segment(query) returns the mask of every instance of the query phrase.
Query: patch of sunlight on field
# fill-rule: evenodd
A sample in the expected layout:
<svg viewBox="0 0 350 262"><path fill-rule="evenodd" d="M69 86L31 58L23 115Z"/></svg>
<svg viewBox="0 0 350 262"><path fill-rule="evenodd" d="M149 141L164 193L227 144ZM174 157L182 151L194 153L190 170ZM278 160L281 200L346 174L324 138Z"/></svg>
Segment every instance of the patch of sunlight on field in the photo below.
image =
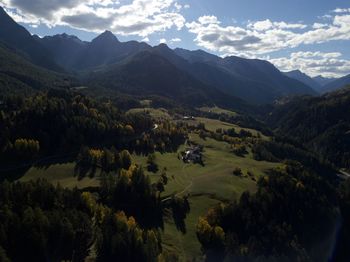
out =
<svg viewBox="0 0 350 262"><path fill-rule="evenodd" d="M225 114L229 116L237 116L238 114L236 112L220 108L216 106L214 107L204 107L198 108L200 111L210 113L214 113L219 115L221 114Z"/></svg>
<svg viewBox="0 0 350 262"><path fill-rule="evenodd" d="M97 177L93 178L86 177L80 180L77 179L77 177L74 177L74 167L75 163L66 163L64 164L54 164L47 167L32 167L28 170L24 176L18 180L24 182L26 181L40 179L45 179L49 182L53 184L57 184L58 183L62 186L67 188L71 188L78 187L76 188L99 187L99 180Z"/></svg>
<svg viewBox="0 0 350 262"><path fill-rule="evenodd" d="M160 108L159 109L149 108L145 107L147 108L134 108L127 111L127 114L147 113L148 114L153 118L156 119L170 120L171 118L166 109Z"/></svg>

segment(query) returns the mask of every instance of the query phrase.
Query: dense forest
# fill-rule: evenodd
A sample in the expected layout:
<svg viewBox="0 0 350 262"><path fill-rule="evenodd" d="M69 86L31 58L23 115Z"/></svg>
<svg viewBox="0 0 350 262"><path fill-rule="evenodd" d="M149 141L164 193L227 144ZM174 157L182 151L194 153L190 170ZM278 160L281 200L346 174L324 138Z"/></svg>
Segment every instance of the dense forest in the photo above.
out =
<svg viewBox="0 0 350 262"><path fill-rule="evenodd" d="M300 144L314 152L323 160L332 162L339 167L350 168L350 154L349 150L350 146L350 106L350 87L318 97L308 97L292 99L274 107L272 111L268 116L267 121L276 131L280 136L286 136L295 140Z"/></svg>
<svg viewBox="0 0 350 262"><path fill-rule="evenodd" d="M133 216L129 216L121 211L117 211L113 207L105 206L102 200L97 201L93 194L86 192L82 193L77 190L67 190L60 187L56 187L44 181L11 184L6 182L1 184L1 220L0 253L1 261L23 261L29 258L36 261L60 261L64 260L83 261L91 252L93 245L97 251L97 261L111 261L118 259L129 261L154 261L161 252L160 237L157 229L142 229ZM128 201L128 196L133 196L136 192L147 197L150 193L149 188L143 188L138 181L131 184L137 190L126 193L123 189L122 182L116 182L115 188L109 193L110 197L119 196L125 198L117 200L116 204L133 206L133 200ZM131 181L136 180L135 174ZM117 179L123 180L123 175Z"/></svg>
<svg viewBox="0 0 350 262"><path fill-rule="evenodd" d="M337 220L339 215L335 207L337 199L334 188L317 175L307 171L302 165L291 162L283 169L271 170L267 176L261 178L258 182L258 191L252 195L247 192L242 194L239 201L233 201L226 205L221 205L216 208L209 210L206 216L199 219L197 227L198 238L208 256L208 261L222 261L225 257L232 261L245 257L249 258L253 261L315 261L328 255L329 250L321 250L322 243L317 243L321 239L325 239L331 230L335 230Z"/></svg>
<svg viewBox="0 0 350 262"><path fill-rule="evenodd" d="M117 109L112 103L107 101L102 103L95 100L90 97L69 91L52 89L46 92L37 93L30 96L24 96L19 94L4 96L0 109L0 118L1 134L0 153L2 166L12 166L16 164L31 161L50 156L75 156L83 146L88 146L100 148L113 146L119 149L128 148L131 152L146 153L156 150L164 152L174 150L184 141L186 134L183 127L167 122L160 124L157 129L153 129L153 122L147 114L138 114L126 115Z"/></svg>

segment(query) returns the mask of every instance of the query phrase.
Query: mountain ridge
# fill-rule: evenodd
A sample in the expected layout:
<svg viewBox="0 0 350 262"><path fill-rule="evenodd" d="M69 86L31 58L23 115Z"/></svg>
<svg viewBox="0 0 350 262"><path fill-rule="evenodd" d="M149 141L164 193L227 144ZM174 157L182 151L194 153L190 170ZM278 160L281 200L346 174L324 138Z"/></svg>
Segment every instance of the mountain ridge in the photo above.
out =
<svg viewBox="0 0 350 262"><path fill-rule="evenodd" d="M300 81L301 82L302 82L314 89L316 92L320 92L322 89L322 85L314 79L299 70L291 70L293 71L284 72L285 75L289 77Z"/></svg>
<svg viewBox="0 0 350 262"><path fill-rule="evenodd" d="M52 59L52 54L43 46L38 42L36 38L31 35L24 27L18 24L6 13L4 9L0 5L0 40L9 47L14 48L21 52L21 55L35 64L46 68L52 70L63 72L63 69L58 66Z"/></svg>

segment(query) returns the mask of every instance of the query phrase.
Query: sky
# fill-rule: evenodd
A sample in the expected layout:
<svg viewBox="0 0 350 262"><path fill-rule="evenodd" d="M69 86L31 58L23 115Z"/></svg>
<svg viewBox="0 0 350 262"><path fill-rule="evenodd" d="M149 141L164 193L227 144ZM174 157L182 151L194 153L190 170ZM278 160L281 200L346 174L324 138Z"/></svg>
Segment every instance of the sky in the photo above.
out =
<svg viewBox="0 0 350 262"><path fill-rule="evenodd" d="M73 34L86 41L90 41L99 34L106 30L112 31L120 41L136 40L146 42L151 45L166 43L172 48L178 47L192 50L201 49L220 56L237 56L264 59L270 61L282 71L299 70L311 76L338 77L350 74L350 0L0 0L0 5L19 23L24 26L33 34L42 36L64 33Z"/></svg>

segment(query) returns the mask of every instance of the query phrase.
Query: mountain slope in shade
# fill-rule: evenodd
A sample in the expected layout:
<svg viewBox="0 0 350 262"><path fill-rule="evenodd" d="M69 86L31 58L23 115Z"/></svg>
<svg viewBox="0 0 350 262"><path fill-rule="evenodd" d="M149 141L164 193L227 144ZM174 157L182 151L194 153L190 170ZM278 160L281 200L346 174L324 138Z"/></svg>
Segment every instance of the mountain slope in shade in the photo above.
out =
<svg viewBox="0 0 350 262"><path fill-rule="evenodd" d="M42 45L23 27L19 25L0 7L0 41L4 43L10 47L22 52L20 53L28 59L35 64L49 69L59 71L63 70L54 62L52 58L52 54Z"/></svg>
<svg viewBox="0 0 350 262"><path fill-rule="evenodd" d="M49 50L50 50L53 55L54 60L63 67L68 68L72 68L74 64L77 57L84 48L86 47L87 43L82 41L75 36L64 34L59 35L49 36L42 38L37 39Z"/></svg>
<svg viewBox="0 0 350 262"><path fill-rule="evenodd" d="M294 71L284 72L285 75L289 77L297 80L309 86L318 92L322 89L322 85L306 74L302 72L299 70L292 70Z"/></svg>
<svg viewBox="0 0 350 262"><path fill-rule="evenodd" d="M253 79L259 83L265 84L270 90L274 90L277 94L279 96L297 94L315 94L315 91L311 88L297 80L291 79L282 74L274 65L269 62L264 60L254 59L248 59L237 57L226 57L224 61L225 66L235 73L240 75L243 78Z"/></svg>
<svg viewBox="0 0 350 262"><path fill-rule="evenodd" d="M262 103L268 101L272 102L271 95L267 92L265 92L258 86L254 83L249 83L249 81L242 81L230 73L226 68L219 64L222 59L216 56L207 53L203 51L190 51L182 49L181 52L189 56L178 55L179 49L173 50L169 48L166 44L161 44L152 49L152 52L163 57L175 65L178 69L183 71L200 81L205 85L213 87L230 96L238 97L251 103ZM260 93L260 96L255 94Z"/></svg>
<svg viewBox="0 0 350 262"><path fill-rule="evenodd" d="M74 68L80 69L84 69L112 63L113 57L117 54L119 47L120 42L111 32L107 31L98 36L89 43L87 44L85 49L81 51L75 59Z"/></svg>
<svg viewBox="0 0 350 262"><path fill-rule="evenodd" d="M129 58L122 63L112 66L98 72L95 72L86 80L90 83L97 86L103 86L107 88L112 88L119 91L135 95L158 95L170 98L184 104L192 106L207 105L212 105L216 104L237 109L242 109L247 105L240 99L226 95L213 87L208 86L185 72L179 69L172 63L165 58L151 51L143 51Z"/></svg>
<svg viewBox="0 0 350 262"><path fill-rule="evenodd" d="M72 79L69 77L42 68L32 64L21 56L16 53L16 50L10 49L4 45L0 43L0 88L1 92L11 92L20 89L43 89L59 87L69 87Z"/></svg>
<svg viewBox="0 0 350 262"><path fill-rule="evenodd" d="M327 84L323 87L323 92L329 92L342 88L347 85L350 85L350 74L343 77L337 79Z"/></svg>
<svg viewBox="0 0 350 262"><path fill-rule="evenodd" d="M189 70L190 73L200 80L209 84L215 86L224 92L241 98L252 103L269 103L280 97L285 95L302 94L315 94L315 91L303 83L285 76L276 68L270 63L266 61L254 59L247 59L236 57L221 58L205 52L201 50L194 51L190 51L182 49L175 49L176 54L187 60L192 65Z"/></svg>

